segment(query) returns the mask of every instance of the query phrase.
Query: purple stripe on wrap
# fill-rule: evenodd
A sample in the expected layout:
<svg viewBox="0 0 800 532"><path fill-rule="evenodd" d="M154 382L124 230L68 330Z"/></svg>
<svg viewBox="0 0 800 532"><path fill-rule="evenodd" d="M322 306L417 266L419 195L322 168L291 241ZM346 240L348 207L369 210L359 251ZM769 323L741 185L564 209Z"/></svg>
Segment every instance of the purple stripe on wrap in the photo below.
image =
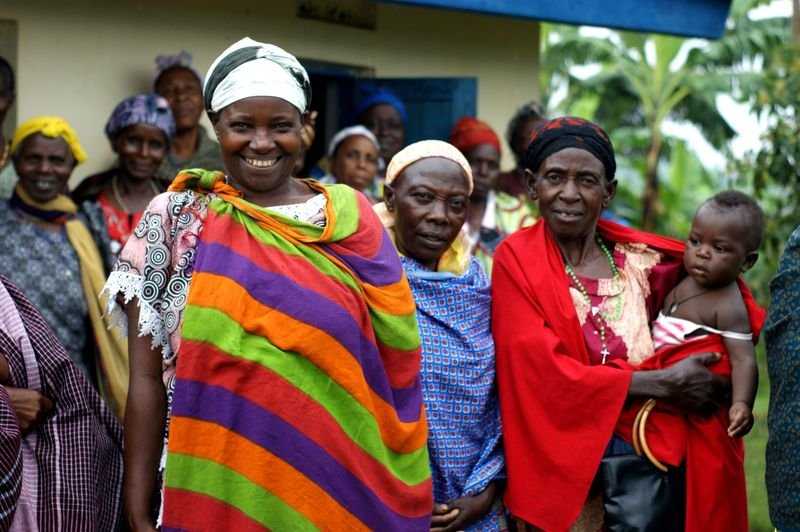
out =
<svg viewBox="0 0 800 532"><path fill-rule="evenodd" d="M340 463L300 431L279 417L244 398L234 394L224 388L179 378L176 382L171 416L183 416L216 423L233 431L272 453L288 464L295 468L328 493L344 507L373 530L428 531L429 517L410 518L399 515L390 508L373 492Z"/></svg>
<svg viewBox="0 0 800 532"><path fill-rule="evenodd" d="M325 246L327 251L340 259L354 270L362 281L375 286L387 286L399 282L402 277L403 271L395 247L387 233L383 230L381 246L376 255L370 258L348 253L342 253L342 246L334 245Z"/></svg>
<svg viewBox="0 0 800 532"><path fill-rule="evenodd" d="M250 296L268 307L278 310L331 336L353 355L360 365L368 385L377 394L394 407L400 419L405 422L418 420L421 412L421 395L419 379L412 387L395 389L390 386L377 346L362 334L360 326L346 310L315 291L301 286L286 276L265 270L222 244L208 243L199 248L194 272L206 272L225 276L234 281L246 290Z"/></svg>

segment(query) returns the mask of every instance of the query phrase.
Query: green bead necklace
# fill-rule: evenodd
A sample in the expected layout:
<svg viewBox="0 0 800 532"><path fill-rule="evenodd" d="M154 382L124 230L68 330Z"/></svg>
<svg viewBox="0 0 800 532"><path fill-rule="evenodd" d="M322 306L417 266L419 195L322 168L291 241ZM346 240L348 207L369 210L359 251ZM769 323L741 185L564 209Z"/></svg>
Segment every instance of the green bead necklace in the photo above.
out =
<svg viewBox="0 0 800 532"><path fill-rule="evenodd" d="M607 359L610 354L606 339L606 324L607 318L601 309L606 299L604 295L598 307L592 307L590 297L587 290L565 257L565 271L590 308L590 316L600 337L601 351L602 359L601 364L606 364ZM616 280L619 276L619 272L613 259L613 256L600 237L598 236L596 241L600 249L605 256L609 264L612 275L612 279ZM596 313L593 311L597 309Z"/></svg>

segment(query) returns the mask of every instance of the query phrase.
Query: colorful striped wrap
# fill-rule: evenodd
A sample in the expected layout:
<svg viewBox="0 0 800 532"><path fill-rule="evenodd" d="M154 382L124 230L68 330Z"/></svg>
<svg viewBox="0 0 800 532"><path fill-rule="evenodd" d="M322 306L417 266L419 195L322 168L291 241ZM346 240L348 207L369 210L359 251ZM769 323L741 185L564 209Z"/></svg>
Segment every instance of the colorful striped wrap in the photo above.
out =
<svg viewBox="0 0 800 532"><path fill-rule="evenodd" d="M163 523L165 530L225 529L230 530L428 530L432 505L432 491L426 443L427 431L419 379L420 343L412 294L392 244L365 197L346 186L308 183L327 197L325 228L287 218L247 202L216 173L192 170L179 174L170 189L214 192L200 239L185 312L168 442Z"/></svg>

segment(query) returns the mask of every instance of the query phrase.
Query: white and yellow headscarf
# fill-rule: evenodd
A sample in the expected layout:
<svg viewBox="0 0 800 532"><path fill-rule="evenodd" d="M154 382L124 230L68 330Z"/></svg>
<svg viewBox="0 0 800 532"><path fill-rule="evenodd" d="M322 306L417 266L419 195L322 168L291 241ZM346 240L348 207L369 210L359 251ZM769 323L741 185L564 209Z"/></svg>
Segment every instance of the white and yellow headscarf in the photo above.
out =
<svg viewBox="0 0 800 532"><path fill-rule="evenodd" d="M398 178L407 167L422 159L436 157L448 159L458 164L463 170L468 182L468 190L471 195L473 188L473 178L470 165L462 153L452 145L446 142L437 140L425 140L411 144L400 151L391 159L386 172L385 185L389 185ZM438 262L437 271L462 275L468 270L471 256L469 238L463 227L462 229ZM377 203L373 208L394 240L395 213L388 211L385 202Z"/></svg>

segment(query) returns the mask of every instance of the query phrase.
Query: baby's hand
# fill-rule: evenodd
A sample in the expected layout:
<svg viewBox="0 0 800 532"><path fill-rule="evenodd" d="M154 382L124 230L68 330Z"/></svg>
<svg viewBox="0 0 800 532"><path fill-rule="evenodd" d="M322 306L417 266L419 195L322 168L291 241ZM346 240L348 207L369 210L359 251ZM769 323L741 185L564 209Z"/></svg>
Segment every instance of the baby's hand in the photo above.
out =
<svg viewBox="0 0 800 532"><path fill-rule="evenodd" d="M747 434L751 430L754 423L754 418L751 409L746 403L740 401L732 404L729 412L730 424L728 428L728 435L731 437L741 437Z"/></svg>

